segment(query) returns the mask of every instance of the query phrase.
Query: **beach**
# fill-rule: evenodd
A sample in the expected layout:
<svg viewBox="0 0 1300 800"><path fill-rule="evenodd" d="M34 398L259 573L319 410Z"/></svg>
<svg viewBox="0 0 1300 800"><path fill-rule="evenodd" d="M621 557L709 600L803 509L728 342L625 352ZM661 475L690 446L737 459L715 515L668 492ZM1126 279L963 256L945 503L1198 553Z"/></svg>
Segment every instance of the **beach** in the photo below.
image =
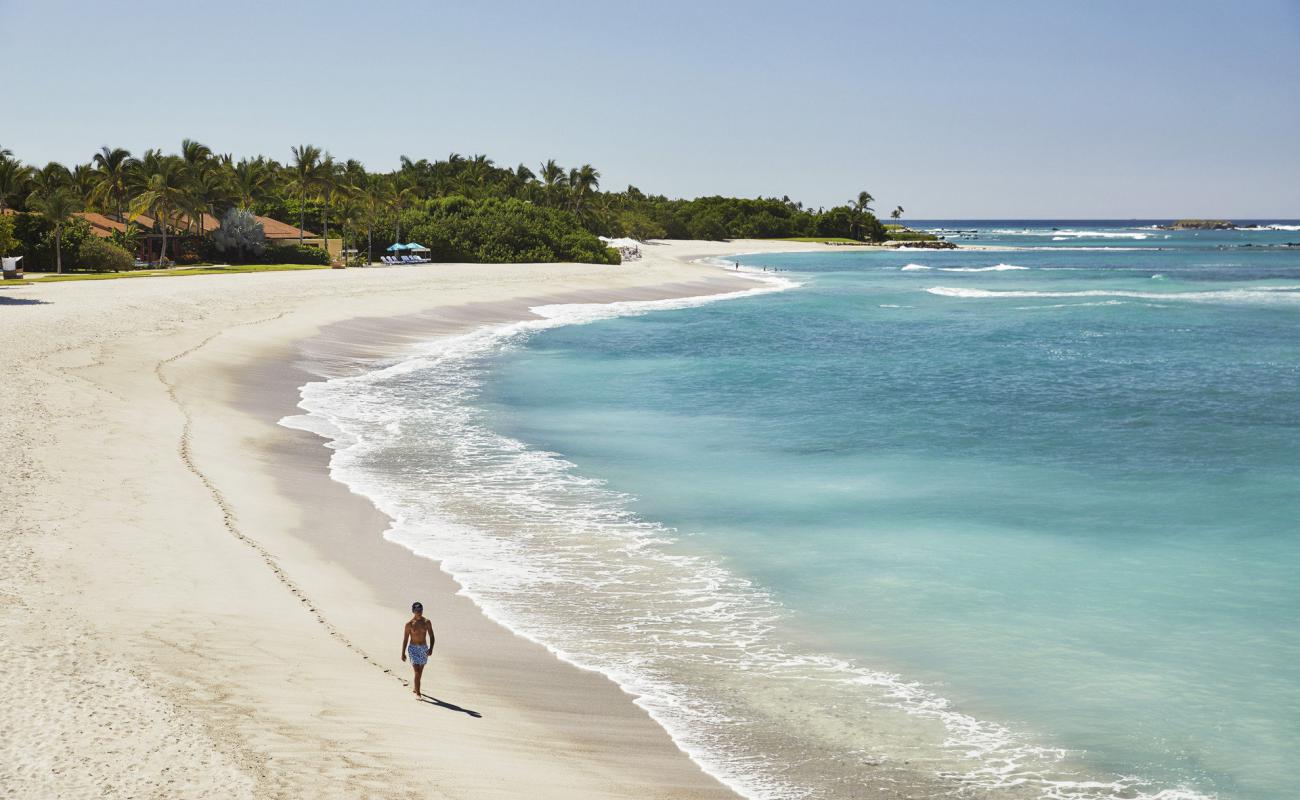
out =
<svg viewBox="0 0 1300 800"><path fill-rule="evenodd" d="M759 285L755 279L689 261L736 252L815 250L812 244L733 241L647 245L644 260L621 265L457 265L100 281L26 286L0 292L1 375L0 466L5 495L0 507L0 678L7 691L0 717L0 783L12 797L409 797L727 797L735 794L692 762L630 697L602 675L574 667L484 617L435 564L383 539L387 518L327 474L328 452L318 436L276 424L296 409L297 387L329 368L340 374L438 336L530 317L534 305L664 299L743 291ZM423 682L429 699L414 703L399 656L399 630L412 600L422 600L439 639Z"/></svg>

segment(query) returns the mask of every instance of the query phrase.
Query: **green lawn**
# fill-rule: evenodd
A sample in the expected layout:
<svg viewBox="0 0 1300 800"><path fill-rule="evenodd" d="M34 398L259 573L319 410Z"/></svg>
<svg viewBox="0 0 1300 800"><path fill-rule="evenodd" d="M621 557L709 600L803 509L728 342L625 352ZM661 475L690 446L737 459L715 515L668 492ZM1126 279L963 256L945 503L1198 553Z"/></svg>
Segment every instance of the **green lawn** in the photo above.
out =
<svg viewBox="0 0 1300 800"><path fill-rule="evenodd" d="M285 264L214 266L173 269L148 269L120 272L98 273L75 273L28 278L26 282L33 283L116 279L120 278L165 277L260 272L328 269L330 267L319 265Z"/></svg>

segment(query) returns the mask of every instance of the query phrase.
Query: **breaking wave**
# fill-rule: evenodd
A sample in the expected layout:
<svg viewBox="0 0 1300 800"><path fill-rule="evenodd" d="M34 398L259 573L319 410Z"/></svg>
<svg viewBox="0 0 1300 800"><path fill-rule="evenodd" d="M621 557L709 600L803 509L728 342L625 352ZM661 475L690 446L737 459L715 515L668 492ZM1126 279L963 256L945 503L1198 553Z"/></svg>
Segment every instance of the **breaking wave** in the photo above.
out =
<svg viewBox="0 0 1300 800"><path fill-rule="evenodd" d="M1300 286L1285 286L1242 288L1197 292L1154 292L1104 289L1072 291L1008 290L993 290L973 288L936 286L925 289L929 294L946 297L973 299L1069 298L1091 298L1100 297L1123 298L1159 301L1178 301L1220 303L1300 303Z"/></svg>

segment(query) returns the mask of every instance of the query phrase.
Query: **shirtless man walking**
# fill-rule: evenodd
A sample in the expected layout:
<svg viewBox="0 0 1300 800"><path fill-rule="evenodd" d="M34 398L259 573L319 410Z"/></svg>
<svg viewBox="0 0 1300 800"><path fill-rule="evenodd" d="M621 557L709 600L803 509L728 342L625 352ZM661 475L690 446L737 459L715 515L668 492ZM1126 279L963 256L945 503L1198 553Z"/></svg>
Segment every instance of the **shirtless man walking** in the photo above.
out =
<svg viewBox="0 0 1300 800"><path fill-rule="evenodd" d="M429 620L423 617L423 606L419 601L412 604L413 617L405 624L401 657L402 661L406 661L409 654L414 673L413 691L417 700L421 700L421 682L422 672L434 643L434 634Z"/></svg>

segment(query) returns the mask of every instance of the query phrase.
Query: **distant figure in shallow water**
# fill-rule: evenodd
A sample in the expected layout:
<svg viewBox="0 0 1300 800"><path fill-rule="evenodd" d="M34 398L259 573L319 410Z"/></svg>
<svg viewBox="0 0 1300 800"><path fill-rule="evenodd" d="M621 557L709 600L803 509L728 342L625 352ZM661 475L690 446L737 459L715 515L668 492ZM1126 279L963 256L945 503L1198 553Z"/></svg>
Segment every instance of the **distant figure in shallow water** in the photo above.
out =
<svg viewBox="0 0 1300 800"><path fill-rule="evenodd" d="M406 661L409 654L414 673L413 691L418 701L421 697L421 684L422 672L434 643L434 634L429 620L423 617L423 605L416 601L412 606L413 617L405 624L401 657L402 661Z"/></svg>

